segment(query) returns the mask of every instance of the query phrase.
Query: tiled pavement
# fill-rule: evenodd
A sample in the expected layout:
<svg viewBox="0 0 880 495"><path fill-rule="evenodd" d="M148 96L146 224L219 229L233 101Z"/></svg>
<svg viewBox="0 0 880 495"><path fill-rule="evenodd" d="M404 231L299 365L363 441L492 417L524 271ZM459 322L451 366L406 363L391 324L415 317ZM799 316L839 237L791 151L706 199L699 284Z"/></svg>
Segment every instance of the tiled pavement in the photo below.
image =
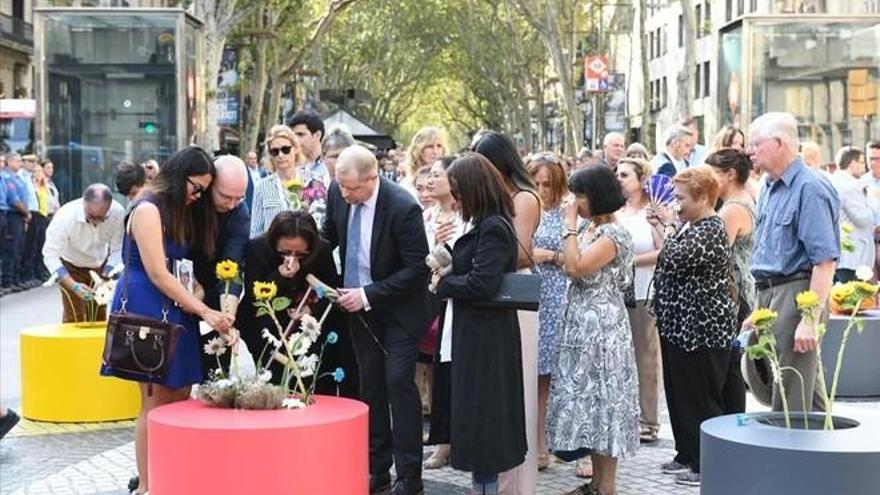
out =
<svg viewBox="0 0 880 495"><path fill-rule="evenodd" d="M133 440L133 421L92 424L63 424L37 423L23 420L0 444L0 495L73 494L124 495L128 479L135 471ZM22 321L31 326L60 320L55 293L48 288L0 298L0 387L2 403L17 408L20 403L17 330ZM700 490L674 484L671 477L660 473L657 466L671 458L674 450L665 410L662 419L661 441L641 448L636 456L621 462L618 474L620 495L696 495ZM449 468L425 472L426 494L431 495L462 495L468 493L469 475ZM572 464L559 464L540 474L537 495L559 495L580 485ZM842 413L851 408L880 415L880 400L844 403L836 407ZM748 406L749 411L763 409L750 399Z"/></svg>

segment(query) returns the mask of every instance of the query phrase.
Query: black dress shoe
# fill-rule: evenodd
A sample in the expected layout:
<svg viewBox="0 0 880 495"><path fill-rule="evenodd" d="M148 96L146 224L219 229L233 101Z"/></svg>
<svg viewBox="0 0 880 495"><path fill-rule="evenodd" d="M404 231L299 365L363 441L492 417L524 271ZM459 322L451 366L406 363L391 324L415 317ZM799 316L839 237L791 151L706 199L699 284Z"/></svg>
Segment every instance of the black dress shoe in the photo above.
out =
<svg viewBox="0 0 880 495"><path fill-rule="evenodd" d="M136 491L139 486L139 476L135 476L131 478L130 479L127 486L129 493L132 493L137 492Z"/></svg>
<svg viewBox="0 0 880 495"><path fill-rule="evenodd" d="M424 495L424 489L422 481L420 478L413 479L405 478L398 478L395 483L389 495Z"/></svg>
<svg viewBox="0 0 880 495"><path fill-rule="evenodd" d="M391 489L391 479L390 474L386 474L381 476L371 476L370 478L369 489L370 495L387 495Z"/></svg>
<svg viewBox="0 0 880 495"><path fill-rule="evenodd" d="M2 438L19 422L20 418L16 412L11 409L7 409L6 414L0 418L0 438Z"/></svg>

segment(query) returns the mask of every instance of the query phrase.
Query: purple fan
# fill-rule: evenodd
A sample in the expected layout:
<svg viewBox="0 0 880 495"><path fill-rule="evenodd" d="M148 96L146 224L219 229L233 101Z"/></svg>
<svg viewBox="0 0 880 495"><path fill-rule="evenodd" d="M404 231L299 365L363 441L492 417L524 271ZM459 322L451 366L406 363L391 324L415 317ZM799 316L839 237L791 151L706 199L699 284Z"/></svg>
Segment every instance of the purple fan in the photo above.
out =
<svg viewBox="0 0 880 495"><path fill-rule="evenodd" d="M656 205L671 203L675 198L674 186L670 177L662 174L654 174L648 183L646 188L650 202Z"/></svg>

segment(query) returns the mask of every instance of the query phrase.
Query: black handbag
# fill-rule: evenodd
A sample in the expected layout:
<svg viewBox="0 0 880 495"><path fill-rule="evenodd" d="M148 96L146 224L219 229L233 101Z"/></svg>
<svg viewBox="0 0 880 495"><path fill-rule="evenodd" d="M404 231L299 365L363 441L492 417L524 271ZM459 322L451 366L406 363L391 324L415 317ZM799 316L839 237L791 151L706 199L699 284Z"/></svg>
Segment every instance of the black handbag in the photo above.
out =
<svg viewBox="0 0 880 495"><path fill-rule="evenodd" d="M104 371L114 376L129 380L149 383L148 394L152 394L152 383L164 380L181 334L185 330L183 326L168 321L168 298L163 295L162 320L140 315L131 314L126 311L126 304L128 300L128 273L132 247L130 230L129 230L125 268L122 278L123 290L121 300L121 306L118 312L109 315L103 355Z"/></svg>
<svg viewBox="0 0 880 495"><path fill-rule="evenodd" d="M478 307L502 309L512 309L528 311L537 311L539 307L541 280L541 275L533 273L505 273L498 291L491 299L474 303ZM507 220L501 217L517 241L518 245L523 248L536 270L538 270L538 265L516 236L516 231Z"/></svg>

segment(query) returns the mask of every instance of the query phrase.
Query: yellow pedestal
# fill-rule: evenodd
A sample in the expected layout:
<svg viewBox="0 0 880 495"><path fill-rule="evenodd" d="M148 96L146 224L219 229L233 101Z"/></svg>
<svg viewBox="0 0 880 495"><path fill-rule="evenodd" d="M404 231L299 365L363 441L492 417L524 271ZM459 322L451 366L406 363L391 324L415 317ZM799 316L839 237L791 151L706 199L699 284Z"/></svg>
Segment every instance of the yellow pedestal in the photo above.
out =
<svg viewBox="0 0 880 495"><path fill-rule="evenodd" d="M138 383L100 375L106 327L104 323L97 326L83 328L72 324L59 324L25 329L20 332L22 379L22 415L30 420L57 422L90 422L124 420L136 417L140 408L140 393Z"/></svg>

